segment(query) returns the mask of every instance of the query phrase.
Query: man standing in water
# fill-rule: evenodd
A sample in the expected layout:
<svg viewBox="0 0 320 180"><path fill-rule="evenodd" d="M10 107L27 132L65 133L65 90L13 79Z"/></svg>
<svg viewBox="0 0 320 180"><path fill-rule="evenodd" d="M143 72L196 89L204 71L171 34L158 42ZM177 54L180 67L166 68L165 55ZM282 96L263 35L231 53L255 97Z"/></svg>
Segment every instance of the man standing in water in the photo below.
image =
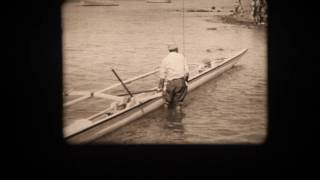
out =
<svg viewBox="0 0 320 180"><path fill-rule="evenodd" d="M182 54L178 53L178 49L177 45L173 44L168 45L169 54L162 60L160 68L160 79L159 86L158 90L164 92L165 99L165 103L164 108L168 108L170 104L172 104L176 106L176 110L180 111L183 103L183 101L187 93L187 86L186 81L188 81L189 75L189 70L187 62L185 58ZM165 89L164 91L164 85L165 79L167 82Z"/></svg>

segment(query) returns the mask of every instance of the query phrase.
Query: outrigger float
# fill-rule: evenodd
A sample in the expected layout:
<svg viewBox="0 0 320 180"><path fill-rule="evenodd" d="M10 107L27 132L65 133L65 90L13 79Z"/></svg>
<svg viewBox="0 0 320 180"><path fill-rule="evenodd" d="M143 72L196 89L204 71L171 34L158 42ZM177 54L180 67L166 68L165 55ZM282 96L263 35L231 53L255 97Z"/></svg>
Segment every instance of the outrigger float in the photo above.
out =
<svg viewBox="0 0 320 180"><path fill-rule="evenodd" d="M112 100L114 102L110 104L103 110L83 119L78 119L69 124L64 127L64 136L67 142L74 144L88 143L129 123L161 107L164 103L161 92L156 92L156 87L142 91L138 93L132 93L127 89L126 84L132 83L132 82L145 77L158 73L158 69L124 81L123 82L114 70L112 70L120 82L109 87L93 92L85 94L76 92L67 94L64 95L83 95L80 97L64 103L65 108L72 105L91 98L99 98ZM210 61L203 64L197 64L197 67L191 71L188 83L188 91L191 91L224 72L233 67L248 50L244 49L229 58L226 58L219 61ZM109 90L120 86L123 86L126 90L128 94L114 95L103 93Z"/></svg>

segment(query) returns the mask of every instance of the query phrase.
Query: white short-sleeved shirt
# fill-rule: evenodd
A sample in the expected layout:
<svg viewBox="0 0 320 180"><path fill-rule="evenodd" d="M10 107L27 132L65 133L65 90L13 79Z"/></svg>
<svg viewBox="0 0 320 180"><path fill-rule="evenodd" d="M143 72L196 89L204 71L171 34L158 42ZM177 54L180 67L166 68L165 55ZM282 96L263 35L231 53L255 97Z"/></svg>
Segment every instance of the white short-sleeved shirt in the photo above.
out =
<svg viewBox="0 0 320 180"><path fill-rule="evenodd" d="M189 70L186 58L181 54L174 52L170 52L167 57L164 58L161 63L160 70L160 78L169 80L181 78L185 76L185 74L189 73Z"/></svg>

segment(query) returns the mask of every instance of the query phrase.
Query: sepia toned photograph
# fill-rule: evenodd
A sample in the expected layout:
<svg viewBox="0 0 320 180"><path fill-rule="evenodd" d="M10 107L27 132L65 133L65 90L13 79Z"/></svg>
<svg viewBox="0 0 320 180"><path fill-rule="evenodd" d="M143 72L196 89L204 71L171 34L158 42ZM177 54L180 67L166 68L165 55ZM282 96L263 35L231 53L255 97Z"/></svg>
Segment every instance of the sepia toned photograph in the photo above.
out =
<svg viewBox="0 0 320 180"><path fill-rule="evenodd" d="M61 9L62 14L63 64L63 130L65 142L72 144L224 144L263 144L268 136L267 81L268 58L267 53L268 5L266 0L65 0Z"/></svg>

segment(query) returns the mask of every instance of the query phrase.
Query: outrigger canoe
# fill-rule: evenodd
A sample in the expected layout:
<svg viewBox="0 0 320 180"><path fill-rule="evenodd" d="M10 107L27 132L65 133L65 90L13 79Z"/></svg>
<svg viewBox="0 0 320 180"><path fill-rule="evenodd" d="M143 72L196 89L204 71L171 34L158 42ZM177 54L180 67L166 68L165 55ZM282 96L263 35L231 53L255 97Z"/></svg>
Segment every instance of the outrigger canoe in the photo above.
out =
<svg viewBox="0 0 320 180"><path fill-rule="evenodd" d="M107 90L122 85L119 83L95 92L90 93L81 97L65 103L64 107L71 105L92 97L107 98L114 100L117 103L110 105L100 112L84 119L80 119L69 125L64 128L64 137L68 143L77 144L88 143L102 136L128 124L129 123L159 108L165 103L161 92L155 91L155 88L147 90L143 93L135 94L132 98L128 98L128 96L119 96L101 93ZM194 69L190 73L188 84L188 92L195 89L233 67L248 50L244 49L229 58L226 58L219 61L214 61L204 64L200 64ZM125 84L158 72L158 70L156 70L122 82Z"/></svg>

